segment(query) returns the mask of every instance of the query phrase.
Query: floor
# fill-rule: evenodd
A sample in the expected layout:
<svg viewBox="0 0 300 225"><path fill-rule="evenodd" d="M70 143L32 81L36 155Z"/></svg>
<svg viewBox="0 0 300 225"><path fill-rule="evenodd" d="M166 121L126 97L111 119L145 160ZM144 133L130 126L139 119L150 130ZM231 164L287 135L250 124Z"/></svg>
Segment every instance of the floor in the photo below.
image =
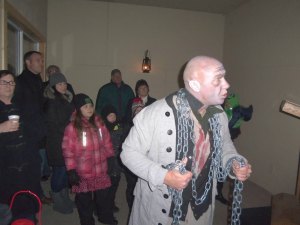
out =
<svg viewBox="0 0 300 225"><path fill-rule="evenodd" d="M271 202L271 194L265 190L259 187L251 181L244 182L243 199L242 207L245 208L259 207L266 206L270 206ZM53 211L51 206L44 205L42 211L42 225L80 225L77 210L75 209L73 213L68 215L64 215ZM128 209L125 197L125 193L126 181L123 176L121 179L119 188L117 194L116 203L120 210L119 212L115 214L115 215L119 222L119 225L127 225ZM216 201L216 207L214 221L214 225L227 225L227 206L220 203L221 202ZM44 190L47 194L49 191L49 182L42 182ZM223 194L227 195L229 188L228 182L226 182L223 189ZM102 224L96 221L96 225L102 225Z"/></svg>

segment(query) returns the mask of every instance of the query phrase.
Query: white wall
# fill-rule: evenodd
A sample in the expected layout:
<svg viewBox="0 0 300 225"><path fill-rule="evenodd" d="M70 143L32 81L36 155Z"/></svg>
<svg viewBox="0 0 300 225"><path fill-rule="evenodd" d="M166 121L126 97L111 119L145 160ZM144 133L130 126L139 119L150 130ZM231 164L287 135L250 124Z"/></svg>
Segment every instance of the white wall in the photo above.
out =
<svg viewBox="0 0 300 225"><path fill-rule="evenodd" d="M50 0L48 4L48 47L47 64L55 64L60 65L67 78L73 85L76 92L85 92L95 99L99 88L110 80L110 71L115 68L119 68L123 73L123 80L134 88L136 81L142 78L147 80L150 86L150 93L153 97L160 98L173 91L178 89L178 74L181 66L191 57L201 54L208 54L222 59L224 24L224 17L220 15L179 10L102 2L79 0ZM140 69L146 48L150 50L152 61L152 71L148 74L143 74Z"/></svg>
<svg viewBox="0 0 300 225"><path fill-rule="evenodd" d="M237 140L237 145L241 152L248 157L253 166L252 180L273 193L285 192L294 194L296 182L297 169L299 156L300 134L300 119L279 112L279 107L282 100L287 99L300 104L299 84L300 80L300 0L253 0L227 16L225 22L224 60L228 73L228 78L231 83L232 90L240 95L240 103L246 105L253 104L254 108L253 119L248 123L242 123L242 134Z"/></svg>

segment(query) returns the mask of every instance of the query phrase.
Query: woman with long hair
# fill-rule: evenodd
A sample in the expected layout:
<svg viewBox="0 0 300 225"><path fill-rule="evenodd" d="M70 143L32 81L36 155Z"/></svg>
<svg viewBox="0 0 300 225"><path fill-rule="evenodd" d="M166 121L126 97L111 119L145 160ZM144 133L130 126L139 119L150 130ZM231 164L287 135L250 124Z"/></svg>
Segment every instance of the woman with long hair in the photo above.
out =
<svg viewBox="0 0 300 225"><path fill-rule="evenodd" d="M109 176L108 165L108 158L114 157L114 152L109 132L105 126L101 118L95 114L94 106L90 97L84 94L79 94L74 97L74 103L76 110L73 121L66 127L63 142L63 152L67 169L68 171L69 182L72 186L72 191L76 193L75 197L75 201L78 211L81 225L94 225L95 223L93 216L95 201L96 211L98 217L98 221L104 224L117 225L117 221L114 219L113 212L113 201L109 194L111 183Z"/></svg>

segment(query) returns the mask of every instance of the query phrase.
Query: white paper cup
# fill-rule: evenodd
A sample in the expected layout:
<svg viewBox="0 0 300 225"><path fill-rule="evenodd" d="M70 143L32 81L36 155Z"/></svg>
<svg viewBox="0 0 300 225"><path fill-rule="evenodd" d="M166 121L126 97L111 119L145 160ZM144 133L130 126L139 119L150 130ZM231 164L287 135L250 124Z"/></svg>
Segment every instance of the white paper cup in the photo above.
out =
<svg viewBox="0 0 300 225"><path fill-rule="evenodd" d="M13 121L14 122L18 122L20 117L18 116L20 115L10 115L9 117L8 115L8 119Z"/></svg>

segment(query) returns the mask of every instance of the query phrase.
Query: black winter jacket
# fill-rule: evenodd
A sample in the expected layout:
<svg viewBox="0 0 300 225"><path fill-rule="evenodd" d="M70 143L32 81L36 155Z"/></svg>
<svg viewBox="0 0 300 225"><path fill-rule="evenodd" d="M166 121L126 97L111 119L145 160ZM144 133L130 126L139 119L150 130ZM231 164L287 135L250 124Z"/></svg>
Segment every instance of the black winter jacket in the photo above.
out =
<svg viewBox="0 0 300 225"><path fill-rule="evenodd" d="M47 131L46 150L48 158L48 164L52 166L63 166L65 165L63 156L62 151L62 142L64 134L65 127L69 124L71 115L74 110L74 105L73 107L72 101L73 95L69 91L64 95L59 94L54 92L53 88L48 86L44 91L44 95L47 99L47 102L45 108Z"/></svg>
<svg viewBox="0 0 300 225"><path fill-rule="evenodd" d="M28 136L28 140L37 147L34 148L37 150L41 147L41 144L46 134L46 127L44 118L43 109L45 99L43 96L43 91L42 80L39 74L35 74L30 71L25 69L17 79L17 83L15 92L13 100L20 108L21 116L23 117L25 134Z"/></svg>
<svg viewBox="0 0 300 225"><path fill-rule="evenodd" d="M30 146L24 134L23 123L23 119L21 115L19 122L20 124L18 130L13 132L6 132L0 133L0 199L0 203L9 204L12 196L16 192L22 190L30 190L35 193L39 192L40 178L39 174L40 170L39 159L35 151L32 151L32 146ZM34 205L32 205L32 200L17 198L16 207L13 207L14 216L20 213L36 213L36 209ZM0 123L7 121L9 115L20 115L20 112L14 103L7 105L0 101Z"/></svg>

